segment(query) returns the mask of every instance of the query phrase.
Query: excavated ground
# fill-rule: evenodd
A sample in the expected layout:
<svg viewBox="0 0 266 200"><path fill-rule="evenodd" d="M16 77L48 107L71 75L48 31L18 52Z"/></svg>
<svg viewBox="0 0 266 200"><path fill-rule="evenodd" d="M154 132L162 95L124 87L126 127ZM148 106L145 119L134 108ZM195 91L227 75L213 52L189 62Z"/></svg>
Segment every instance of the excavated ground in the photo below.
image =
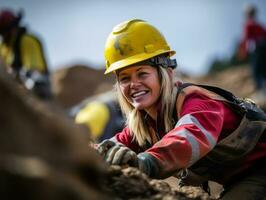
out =
<svg viewBox="0 0 266 200"><path fill-rule="evenodd" d="M0 189L1 199L10 199L44 200L51 199L74 200L96 199L94 200L115 199L163 199L167 200L176 199L208 199L207 195L203 193L197 188L185 188L178 190L170 186L166 181L153 180L149 179L143 174L135 168L123 168L116 166L107 167L96 151L88 146L89 137L86 132L71 121L65 117L64 113L52 102L42 102L34 97L20 85L16 84L13 79L0 68L0 110L0 133Z"/></svg>

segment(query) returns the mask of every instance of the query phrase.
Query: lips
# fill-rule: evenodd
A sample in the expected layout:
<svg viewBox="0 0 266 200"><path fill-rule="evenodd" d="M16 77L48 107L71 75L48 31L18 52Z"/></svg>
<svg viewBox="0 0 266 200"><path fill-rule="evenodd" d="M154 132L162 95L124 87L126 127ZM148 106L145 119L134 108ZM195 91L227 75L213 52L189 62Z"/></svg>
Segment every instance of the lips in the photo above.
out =
<svg viewBox="0 0 266 200"><path fill-rule="evenodd" d="M137 91L139 92L135 92L130 95L132 99L133 98L137 98L147 94L149 92L147 91Z"/></svg>

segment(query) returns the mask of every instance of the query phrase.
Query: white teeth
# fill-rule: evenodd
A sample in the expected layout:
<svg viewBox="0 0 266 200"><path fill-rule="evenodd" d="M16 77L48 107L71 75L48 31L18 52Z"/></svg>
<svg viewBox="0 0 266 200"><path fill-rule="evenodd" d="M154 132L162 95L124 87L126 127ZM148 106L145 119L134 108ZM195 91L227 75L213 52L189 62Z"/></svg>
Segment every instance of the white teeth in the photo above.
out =
<svg viewBox="0 0 266 200"><path fill-rule="evenodd" d="M134 93L132 96L133 98L136 97L146 94L146 92L145 91L141 91L141 92Z"/></svg>

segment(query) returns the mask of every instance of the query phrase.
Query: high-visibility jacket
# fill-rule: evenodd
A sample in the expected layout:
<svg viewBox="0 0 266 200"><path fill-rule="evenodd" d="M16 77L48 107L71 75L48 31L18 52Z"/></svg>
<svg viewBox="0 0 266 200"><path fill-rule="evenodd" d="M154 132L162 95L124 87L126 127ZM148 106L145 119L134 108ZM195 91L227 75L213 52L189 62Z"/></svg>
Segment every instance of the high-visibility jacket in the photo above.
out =
<svg viewBox="0 0 266 200"><path fill-rule="evenodd" d="M81 107L79 109L75 116L75 122L78 124L82 124L86 126L91 134L92 138L98 142L102 141L102 140L111 138L112 137L118 132L122 130L124 126L124 119L117 101L116 100L112 100L106 101L96 100L98 101L92 101L87 103Z"/></svg>
<svg viewBox="0 0 266 200"><path fill-rule="evenodd" d="M44 54L43 47L39 39L33 35L30 34L26 32L25 28L19 28L17 34L12 38L10 43L9 44L3 43L0 44L0 58L4 63L7 67L12 67L14 70L19 71L22 67L25 71L32 70L36 70L42 73L46 73L48 72L46 60Z"/></svg>
<svg viewBox="0 0 266 200"><path fill-rule="evenodd" d="M163 132L164 128L162 124L161 113L158 114L157 125L151 118L146 122L154 131L158 140L144 147L140 147L133 139L132 135L127 127L112 139L127 146L137 153L139 158L145 160L148 175L159 178L169 176L181 169L190 168L200 175L208 178L208 180L214 180L221 183L228 182L234 176L250 168L254 163L263 158L266 158L266 143L265 132L266 124L258 122L252 123L243 116L240 111L241 107L230 103L223 97L215 93L201 87L195 86L190 86L181 90L176 101L176 110L174 118L177 118L175 126L172 130L167 133ZM238 137L244 137L243 140Z"/></svg>

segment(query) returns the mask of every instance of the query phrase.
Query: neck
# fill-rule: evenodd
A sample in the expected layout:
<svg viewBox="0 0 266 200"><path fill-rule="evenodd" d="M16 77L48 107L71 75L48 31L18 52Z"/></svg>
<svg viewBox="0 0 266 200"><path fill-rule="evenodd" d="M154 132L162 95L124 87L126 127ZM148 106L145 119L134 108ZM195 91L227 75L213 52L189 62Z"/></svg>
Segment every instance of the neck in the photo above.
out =
<svg viewBox="0 0 266 200"><path fill-rule="evenodd" d="M154 120L156 121L157 119L157 109L153 108L148 108L150 109L145 110L148 115Z"/></svg>
<svg viewBox="0 0 266 200"><path fill-rule="evenodd" d="M152 119L156 121L157 119L158 113L160 109L161 104L159 100L154 104L154 105L146 109L145 110L145 111Z"/></svg>

